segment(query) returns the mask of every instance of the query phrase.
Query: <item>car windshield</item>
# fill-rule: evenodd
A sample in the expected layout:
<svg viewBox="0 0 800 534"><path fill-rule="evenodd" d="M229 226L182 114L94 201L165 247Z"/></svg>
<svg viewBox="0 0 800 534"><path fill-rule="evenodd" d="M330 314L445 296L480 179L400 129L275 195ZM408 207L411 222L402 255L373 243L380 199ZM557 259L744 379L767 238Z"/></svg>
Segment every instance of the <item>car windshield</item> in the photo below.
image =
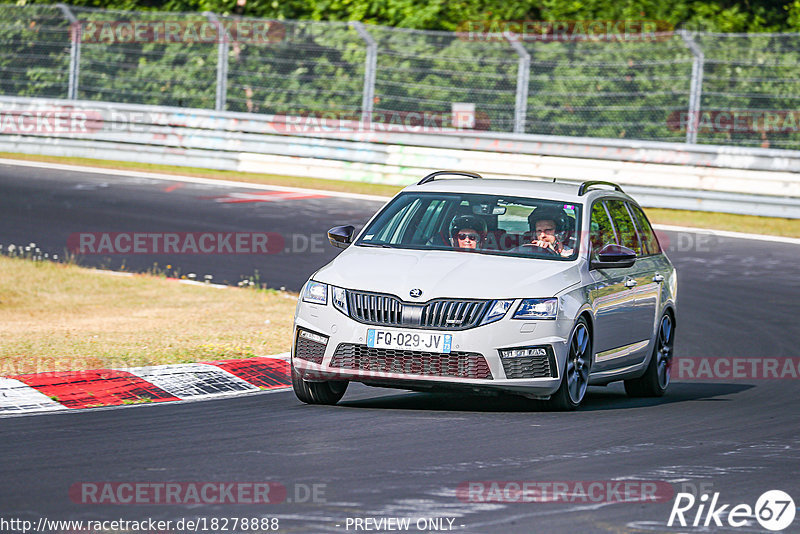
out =
<svg viewBox="0 0 800 534"><path fill-rule="evenodd" d="M440 250L567 261L577 258L580 226L580 205L541 199L495 195L440 193L402 193L392 200L366 228L356 245L423 250Z"/></svg>

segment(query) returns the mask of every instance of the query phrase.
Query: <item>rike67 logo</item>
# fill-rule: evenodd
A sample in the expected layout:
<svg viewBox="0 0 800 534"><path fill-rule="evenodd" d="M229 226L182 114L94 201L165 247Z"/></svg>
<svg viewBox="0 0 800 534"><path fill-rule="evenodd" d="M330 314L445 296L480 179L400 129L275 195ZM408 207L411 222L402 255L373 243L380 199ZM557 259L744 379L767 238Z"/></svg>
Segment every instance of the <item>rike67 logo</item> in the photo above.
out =
<svg viewBox="0 0 800 534"><path fill-rule="evenodd" d="M793 523L797 509L791 496L780 490L771 490L762 494L757 500L754 507L747 504L723 504L719 502L720 493L716 492L711 496L704 494L697 498L692 493L678 493L675 500L667 525L671 527L676 524L682 527L699 527L706 528L713 525L719 527L728 526L736 528L753 525L754 518L762 528L771 531L782 531Z"/></svg>

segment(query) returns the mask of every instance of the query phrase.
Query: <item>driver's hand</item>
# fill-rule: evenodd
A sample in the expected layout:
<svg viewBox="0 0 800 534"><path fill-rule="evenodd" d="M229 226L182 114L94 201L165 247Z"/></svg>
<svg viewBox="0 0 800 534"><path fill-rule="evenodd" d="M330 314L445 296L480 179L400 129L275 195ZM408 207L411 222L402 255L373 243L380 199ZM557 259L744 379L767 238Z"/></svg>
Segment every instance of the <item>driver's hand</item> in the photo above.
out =
<svg viewBox="0 0 800 534"><path fill-rule="evenodd" d="M534 245L538 247L548 249L553 249L554 251L553 245L551 242L544 240L538 240L533 242Z"/></svg>

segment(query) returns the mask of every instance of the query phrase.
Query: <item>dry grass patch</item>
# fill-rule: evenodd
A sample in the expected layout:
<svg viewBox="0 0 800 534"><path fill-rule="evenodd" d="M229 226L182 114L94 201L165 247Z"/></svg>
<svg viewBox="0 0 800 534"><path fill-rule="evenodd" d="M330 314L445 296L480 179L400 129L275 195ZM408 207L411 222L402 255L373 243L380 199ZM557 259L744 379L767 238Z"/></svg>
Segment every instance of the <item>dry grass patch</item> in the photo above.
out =
<svg viewBox="0 0 800 534"><path fill-rule="evenodd" d="M11 258L0 256L0 376L26 373L151 365L239 358L286 352L290 346L292 320L297 295L285 292L232 288L218 289L180 284L164 278L142 275L126 277L108 275L76 266Z"/></svg>

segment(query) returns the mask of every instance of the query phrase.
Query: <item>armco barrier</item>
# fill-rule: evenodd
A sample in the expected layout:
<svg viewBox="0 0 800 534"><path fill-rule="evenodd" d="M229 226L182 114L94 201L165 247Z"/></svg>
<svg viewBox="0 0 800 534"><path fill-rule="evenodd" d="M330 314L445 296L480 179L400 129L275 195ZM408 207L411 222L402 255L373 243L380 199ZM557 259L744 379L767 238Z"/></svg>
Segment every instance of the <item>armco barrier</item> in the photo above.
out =
<svg viewBox="0 0 800 534"><path fill-rule="evenodd" d="M619 182L645 206L800 218L800 151L612 140L521 135L447 129L427 133L351 121L327 122L328 128L311 131L290 127L297 118L268 115L85 101L0 97L0 151L167 164L226 170L405 185L416 181L427 171L439 169L469 169L491 177L576 180L597 179ZM83 119L76 128L66 122L60 132L34 122L37 113L50 117L55 113ZM19 120L20 114L27 114L27 122Z"/></svg>

